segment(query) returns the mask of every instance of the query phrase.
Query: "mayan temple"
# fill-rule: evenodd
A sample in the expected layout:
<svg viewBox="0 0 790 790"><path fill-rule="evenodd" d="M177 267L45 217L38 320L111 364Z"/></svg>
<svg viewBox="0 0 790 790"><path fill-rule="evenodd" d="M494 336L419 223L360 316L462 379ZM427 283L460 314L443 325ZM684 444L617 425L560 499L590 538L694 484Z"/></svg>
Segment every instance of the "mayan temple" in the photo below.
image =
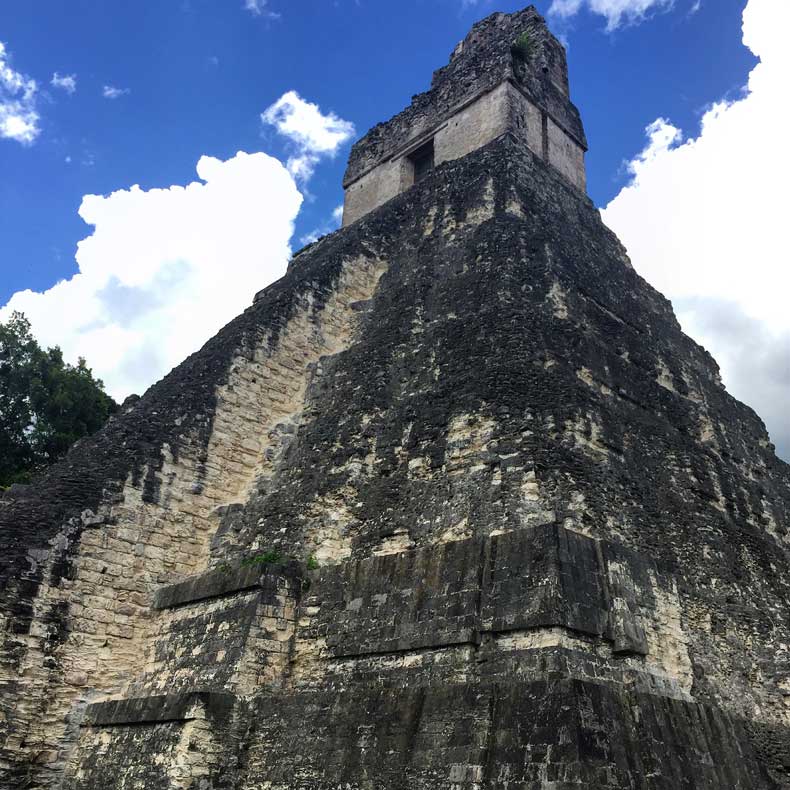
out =
<svg viewBox="0 0 790 790"><path fill-rule="evenodd" d="M790 467L776 457L760 418L724 391L714 359L681 331L669 302L639 276L585 192L585 130L570 97L565 52L533 7L513 14L493 14L476 25L408 108L355 143L346 172L344 228L296 253L284 277L258 294L248 309L141 398L131 399L99 434L78 444L32 486L15 486L0 497L0 789L5 790L693 790L790 788Z"/></svg>

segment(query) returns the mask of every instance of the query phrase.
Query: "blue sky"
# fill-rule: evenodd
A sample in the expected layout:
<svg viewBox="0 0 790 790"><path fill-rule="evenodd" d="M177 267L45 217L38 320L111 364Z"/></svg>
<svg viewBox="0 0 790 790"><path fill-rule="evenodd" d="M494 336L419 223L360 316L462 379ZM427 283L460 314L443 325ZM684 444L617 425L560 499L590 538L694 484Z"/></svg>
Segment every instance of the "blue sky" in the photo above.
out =
<svg viewBox="0 0 790 790"><path fill-rule="evenodd" d="M342 200L341 177L352 138L399 111L415 93L428 89L431 73L444 63L473 22L495 10L514 11L524 5L511 0L4 0L0 6L0 133L4 103L35 115L35 133L0 135L0 320L14 306L32 317L34 329L44 344L61 343L68 358L83 353L118 397L144 389L247 304L253 292L281 273L289 252L313 234L337 226L333 213ZM789 6L783 0L539 0L536 5L568 47L572 99L580 107L591 147L587 159L589 194L623 239L637 268L673 300L684 327L720 357L727 383L738 396L757 406L790 455L790 422L779 403L790 387L790 321L783 322L776 305L772 321L763 321L763 303L741 300L743 261L722 259L766 229L760 204L775 202L761 182L754 182L754 143L783 119L772 119L790 69L773 30L787 27ZM693 231L710 225L709 213L753 205L753 226L744 227L740 241ZM715 142L730 138L743 182L719 185L713 175L733 167L730 153ZM773 181L790 174L786 153L777 151L760 171ZM763 249L764 276L770 279L790 262ZM710 290L711 271L727 270L726 287ZM784 277L766 283L765 292L790 285ZM752 367L756 347L765 359L758 375ZM698 283L685 275L702 258ZM762 74L760 95L748 87ZM666 250L659 243L664 236L676 245ZM158 347L161 334L169 336L167 349ZM748 47L742 29L746 9ZM297 174L293 162L309 163Z"/></svg>
<svg viewBox="0 0 790 790"><path fill-rule="evenodd" d="M41 102L41 134L33 147L0 140L0 233L3 277L0 281L0 305L21 288L43 289L75 272L74 247L90 231L76 213L83 194L104 194L136 184L146 188L188 183L201 154L225 159L241 150L286 155L283 139L261 125L259 114L288 89L354 123L359 133L403 108L413 94L427 88L432 70L446 63L450 51L477 18L493 10L511 11L523 6L518 1L464 5L457 0L296 0L271 0L268 9L280 18L245 11L242 0L144 0L138 3L78 0L69 3L5 0L0 7L0 41L6 42L15 69L35 79L48 94ZM615 195L627 177L621 165L643 147L644 127L660 114L689 130L698 124L702 109L711 101L741 88L755 59L740 45L741 0L713 0L690 15L691 2L680 0L673 11L608 34L604 17L586 12L552 25L570 44L569 56L573 97L582 111L591 147L587 162L591 197L602 206ZM309 185L311 196L297 221L297 240L323 223L342 199L341 181L347 146L332 161L323 162ZM48 85L53 74L76 74L77 89L72 95ZM104 85L130 91L113 100L101 96Z"/></svg>

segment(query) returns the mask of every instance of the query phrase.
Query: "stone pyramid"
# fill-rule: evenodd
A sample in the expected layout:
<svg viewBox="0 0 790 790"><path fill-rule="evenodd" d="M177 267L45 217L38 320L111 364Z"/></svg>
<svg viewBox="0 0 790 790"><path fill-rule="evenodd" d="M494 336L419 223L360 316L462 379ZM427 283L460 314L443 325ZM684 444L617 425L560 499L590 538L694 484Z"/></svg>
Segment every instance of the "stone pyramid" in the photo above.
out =
<svg viewBox="0 0 790 790"><path fill-rule="evenodd" d="M0 732L0 787L75 790L349 790L714 789L790 787L789 466L777 459L760 418L725 392L712 357L681 332L668 301L642 280L584 192L584 129L569 96L565 52L532 7L511 15L495 14L477 24L410 107L357 142L347 168L344 228L296 254L285 277L257 295L250 309L30 487L16 487L0 498Z"/></svg>

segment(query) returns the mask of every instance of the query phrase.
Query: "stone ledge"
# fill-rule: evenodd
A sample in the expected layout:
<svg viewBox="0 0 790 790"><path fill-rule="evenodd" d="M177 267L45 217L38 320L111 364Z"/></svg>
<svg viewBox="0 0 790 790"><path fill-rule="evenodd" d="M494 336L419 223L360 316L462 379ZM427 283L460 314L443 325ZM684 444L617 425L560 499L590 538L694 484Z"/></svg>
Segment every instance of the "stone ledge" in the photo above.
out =
<svg viewBox="0 0 790 790"><path fill-rule="evenodd" d="M186 721L204 717L219 722L227 720L235 703L235 696L230 694L206 691L192 691L184 693L111 700L88 705L82 726L103 727L137 724L179 721Z"/></svg>
<svg viewBox="0 0 790 790"><path fill-rule="evenodd" d="M153 608L158 610L172 608L182 604L218 597L249 589L260 587L261 571L260 567L247 567L229 571L223 570L215 570L185 579L184 581L162 587L155 592L153 604Z"/></svg>
<svg viewBox="0 0 790 790"><path fill-rule="evenodd" d="M292 561L281 565L271 566L253 566L227 570L214 570L190 577L181 582L161 587L155 592L152 607L157 610L173 608L181 605L229 595L258 588L271 589L275 578L295 579L302 574L298 562Z"/></svg>

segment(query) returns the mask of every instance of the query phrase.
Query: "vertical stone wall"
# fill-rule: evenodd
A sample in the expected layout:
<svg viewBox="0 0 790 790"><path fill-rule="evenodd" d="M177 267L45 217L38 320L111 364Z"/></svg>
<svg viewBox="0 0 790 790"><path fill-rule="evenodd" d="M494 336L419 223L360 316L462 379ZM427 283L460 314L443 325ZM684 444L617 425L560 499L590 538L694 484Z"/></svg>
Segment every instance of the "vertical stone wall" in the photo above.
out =
<svg viewBox="0 0 790 790"><path fill-rule="evenodd" d="M233 699L226 695L203 693L172 695L128 700L92 706L81 730L79 744L69 765L62 783L63 790L94 790L99 787L121 790L193 790L215 786L216 777L225 774L232 766L233 755L227 750L228 740L233 738Z"/></svg>
<svg viewBox="0 0 790 790"><path fill-rule="evenodd" d="M134 697L186 691L196 689L217 689L243 695L268 687L282 688L290 655L301 590L301 576L292 567L286 571L277 566L251 564L238 569L223 568L193 577L180 583L159 589L156 596L152 632L144 662L135 672L130 684L123 691L123 696Z"/></svg>
<svg viewBox="0 0 790 790"><path fill-rule="evenodd" d="M673 581L648 560L614 542L600 542L554 523L480 538L437 543L430 547L377 556L330 567L316 574L300 612L291 672L295 687L354 684L358 671L369 681L377 674L392 681L403 672L424 682L429 675L451 680L454 661L469 662L467 673L472 679L483 661L483 674L538 679L547 661L584 680L629 685L690 700L691 677L687 638L678 621L680 602ZM461 646L472 646L477 661L470 661Z"/></svg>
<svg viewBox="0 0 790 790"><path fill-rule="evenodd" d="M503 83L473 101L449 117L434 133L435 164L457 159L486 144L505 132L508 128L509 114L509 93L507 84Z"/></svg>
<svg viewBox="0 0 790 790"><path fill-rule="evenodd" d="M586 191L586 175L584 161L584 150L564 131L557 124L552 118L547 117L544 128L545 143L544 150L547 154L547 160L550 165L555 168L568 180L581 191Z"/></svg>
<svg viewBox="0 0 790 790"><path fill-rule="evenodd" d="M559 172L580 191L586 192L586 178L583 147L540 108L529 99L515 81L506 80L456 109L439 124L427 128L421 123L410 131L408 143L392 153L389 157L346 185L345 194L343 226L349 225L413 185L413 174L409 158L410 152L427 140L433 140L435 165L461 158L509 132Z"/></svg>

